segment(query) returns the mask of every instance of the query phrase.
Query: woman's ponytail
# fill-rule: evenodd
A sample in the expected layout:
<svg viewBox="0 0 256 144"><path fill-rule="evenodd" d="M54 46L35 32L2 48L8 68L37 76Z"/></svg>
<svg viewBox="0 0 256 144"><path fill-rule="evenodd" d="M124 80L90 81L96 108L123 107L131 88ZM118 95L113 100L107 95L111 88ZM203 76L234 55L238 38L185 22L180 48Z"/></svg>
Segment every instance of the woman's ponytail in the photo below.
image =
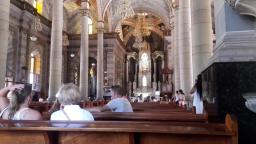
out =
<svg viewBox="0 0 256 144"><path fill-rule="evenodd" d="M15 114L18 110L20 106L18 102L18 96L16 92L14 91L10 91L12 92L9 92L7 96L10 102L9 111L8 119L11 119L9 120L13 119L13 118Z"/></svg>

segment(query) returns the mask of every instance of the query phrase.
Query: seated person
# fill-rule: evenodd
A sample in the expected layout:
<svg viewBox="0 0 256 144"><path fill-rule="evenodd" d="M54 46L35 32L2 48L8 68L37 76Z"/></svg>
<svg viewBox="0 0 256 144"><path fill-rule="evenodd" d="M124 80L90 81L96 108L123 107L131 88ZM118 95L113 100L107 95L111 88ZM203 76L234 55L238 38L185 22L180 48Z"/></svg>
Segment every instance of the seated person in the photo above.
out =
<svg viewBox="0 0 256 144"><path fill-rule="evenodd" d="M0 116L2 119L17 120L41 120L42 118L41 114L37 111L30 108L29 109L29 105L32 99L32 95L31 94L32 90L32 86L29 84L18 84L10 86L4 88L0 90L0 109L1 111Z"/></svg>
<svg viewBox="0 0 256 144"><path fill-rule="evenodd" d="M179 90L177 90L175 95L173 99L173 103L174 101L177 105L179 102L179 94L180 96Z"/></svg>
<svg viewBox="0 0 256 144"><path fill-rule="evenodd" d="M31 92L33 93L32 100L33 101L34 101L38 102L40 98L40 92L35 91Z"/></svg>
<svg viewBox="0 0 256 144"><path fill-rule="evenodd" d="M52 113L59 110L60 109L62 109L60 104L58 100L58 98L56 98L50 109L47 111L50 113Z"/></svg>
<svg viewBox="0 0 256 144"><path fill-rule="evenodd" d="M94 121L94 119L92 115L89 111L82 109L79 105L79 103L81 99L81 95L77 86L73 84L69 83L71 84L66 84L61 87L58 91L56 95L56 96L58 100L61 105L59 110L51 114L51 120L71 120L90 121Z"/></svg>
<svg viewBox="0 0 256 144"><path fill-rule="evenodd" d="M179 106L184 107L185 107L185 95L183 91L183 90L180 89L179 92Z"/></svg>
<svg viewBox="0 0 256 144"><path fill-rule="evenodd" d="M133 112L133 111L132 107L130 103L127 99L127 98L122 97L122 90L121 86L117 85L111 87L111 101L110 101L104 106L100 109L101 112L105 111L120 112Z"/></svg>

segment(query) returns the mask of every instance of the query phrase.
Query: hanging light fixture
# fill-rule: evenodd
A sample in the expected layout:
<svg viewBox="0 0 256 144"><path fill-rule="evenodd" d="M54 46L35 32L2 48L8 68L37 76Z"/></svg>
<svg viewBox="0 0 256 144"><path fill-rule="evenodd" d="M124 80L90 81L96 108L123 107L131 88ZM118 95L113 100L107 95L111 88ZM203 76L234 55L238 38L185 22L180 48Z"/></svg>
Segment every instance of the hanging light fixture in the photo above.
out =
<svg viewBox="0 0 256 144"><path fill-rule="evenodd" d="M145 16L147 15L143 14L143 15L138 14L138 20L135 26L135 28L133 34L135 38L135 41L133 45L134 48L138 48L140 51L143 47L144 49L147 45L147 42L144 40L143 39L144 36L149 36L151 33L149 29L148 31L148 23L146 21Z"/></svg>
<svg viewBox="0 0 256 144"><path fill-rule="evenodd" d="M115 13L115 15L116 15L120 16L122 20L127 18L132 17L136 14L135 13L131 5L131 0L119 0L119 4Z"/></svg>

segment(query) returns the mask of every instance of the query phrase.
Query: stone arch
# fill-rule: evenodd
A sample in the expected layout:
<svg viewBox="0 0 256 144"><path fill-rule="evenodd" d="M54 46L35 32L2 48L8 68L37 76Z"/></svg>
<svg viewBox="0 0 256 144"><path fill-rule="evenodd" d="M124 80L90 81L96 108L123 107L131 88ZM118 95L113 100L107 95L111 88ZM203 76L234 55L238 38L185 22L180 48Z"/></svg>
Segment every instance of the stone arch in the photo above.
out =
<svg viewBox="0 0 256 144"><path fill-rule="evenodd" d="M173 12L172 11L171 4L167 4L170 3L172 3L165 0L164 3L165 4L167 5L167 9L166 9L163 7L157 9L155 4L154 3L155 1L145 5L145 3L141 2L135 4L134 0L132 3L132 7L134 8L134 11L142 11L149 12L156 16L160 17L164 22L165 25L169 27L170 23L170 18ZM103 10L103 14L102 15L104 20L104 17L108 8L113 0L109 0L106 4ZM113 27L111 28L114 29L120 21L120 18L115 18L117 19L112 22ZM149 0L148 2L150 2Z"/></svg>
<svg viewBox="0 0 256 144"><path fill-rule="evenodd" d="M42 83L43 64L43 59L44 55L43 50L43 46L40 44L33 43L30 48L29 50L28 63L28 82L32 84L32 89L36 91L41 91Z"/></svg>
<svg viewBox="0 0 256 144"><path fill-rule="evenodd" d="M168 17L164 15L163 16L159 10L159 12L155 12L154 9L150 8L151 9L144 7L140 7L138 6L134 9L136 13L137 12L143 11L148 13L152 13L151 14L156 16L163 20L163 22L167 27L169 24L169 17ZM112 29L115 29L118 23L122 22L122 19L120 17L116 17L112 22Z"/></svg>

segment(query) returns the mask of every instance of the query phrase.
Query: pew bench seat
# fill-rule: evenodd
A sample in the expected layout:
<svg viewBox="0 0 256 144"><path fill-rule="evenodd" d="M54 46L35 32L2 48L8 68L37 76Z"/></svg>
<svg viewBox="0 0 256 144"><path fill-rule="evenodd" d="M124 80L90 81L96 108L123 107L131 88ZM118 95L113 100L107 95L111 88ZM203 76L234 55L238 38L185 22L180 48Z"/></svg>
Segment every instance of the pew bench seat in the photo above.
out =
<svg viewBox="0 0 256 144"><path fill-rule="evenodd" d="M225 124L190 123L174 122L165 123L161 122L148 122L112 121L79 122L79 121L74 122L60 121L15 121L1 120L0 135L1 143L6 144L26 143L27 144L99 144L168 144L199 144L237 144L237 121L228 117Z"/></svg>

